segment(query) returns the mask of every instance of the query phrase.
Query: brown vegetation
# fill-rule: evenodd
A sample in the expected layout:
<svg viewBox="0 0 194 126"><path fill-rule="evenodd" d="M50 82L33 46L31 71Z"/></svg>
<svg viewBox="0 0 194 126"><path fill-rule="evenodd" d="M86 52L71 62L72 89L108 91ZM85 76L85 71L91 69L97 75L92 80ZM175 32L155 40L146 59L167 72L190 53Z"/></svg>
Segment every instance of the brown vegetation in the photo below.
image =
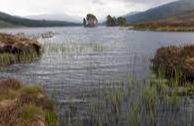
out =
<svg viewBox="0 0 194 126"><path fill-rule="evenodd" d="M38 86L23 86L21 83L14 79L7 79L5 80L0 80L0 126L56 126L57 124L57 116L55 112L54 113L54 108L52 102L51 102L46 94L43 89Z"/></svg>
<svg viewBox="0 0 194 126"><path fill-rule="evenodd" d="M34 51L38 54L40 54L40 50L41 46L39 44L36 40L30 39L23 37L22 37L18 35L14 35L2 33L0 33L0 52L3 53L20 53L25 52Z"/></svg>
<svg viewBox="0 0 194 126"><path fill-rule="evenodd" d="M144 30L159 31L171 31L182 32L187 31L191 32L194 31L194 23L192 22L185 22L187 23L183 22L185 23L181 22L150 22L146 23L134 24L132 25L133 27L133 29L138 30Z"/></svg>
<svg viewBox="0 0 194 126"><path fill-rule="evenodd" d="M180 47L174 46L162 47L157 50L155 55L152 61L154 65L154 70L159 71L162 69L163 71L164 69L164 73L167 77L171 77L178 73L182 74L182 77L185 78L193 80L194 78L194 45L185 45L187 46Z"/></svg>
<svg viewBox="0 0 194 126"><path fill-rule="evenodd" d="M41 51L41 47L37 40L29 39L23 36L18 35L14 35L2 33L0 33L0 66L8 65L16 63L26 62L31 61L40 56Z"/></svg>

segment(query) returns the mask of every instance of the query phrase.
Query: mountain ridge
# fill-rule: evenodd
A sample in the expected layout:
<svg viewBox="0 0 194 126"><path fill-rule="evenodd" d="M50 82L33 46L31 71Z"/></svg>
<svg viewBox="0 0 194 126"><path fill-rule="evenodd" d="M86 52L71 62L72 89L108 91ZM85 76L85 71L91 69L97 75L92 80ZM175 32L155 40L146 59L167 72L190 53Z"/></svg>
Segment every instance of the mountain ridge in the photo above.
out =
<svg viewBox="0 0 194 126"><path fill-rule="evenodd" d="M150 9L146 11L135 14L130 16L126 16L128 22L131 23L143 23L148 22L159 21L167 19L174 17L178 17L175 19L177 19L184 16L184 14L188 14L185 12L194 12L194 1L192 0L180 0L178 1L177 1L166 4ZM194 17L194 13L193 15L189 15Z"/></svg>
<svg viewBox="0 0 194 126"><path fill-rule="evenodd" d="M82 23L82 19L83 21L82 17L76 16L71 16L67 14L63 13L58 13L54 14L55 13L51 14L47 14L33 15L26 16L26 18L28 18L36 20L53 20L64 21L78 23Z"/></svg>
<svg viewBox="0 0 194 126"><path fill-rule="evenodd" d="M76 23L64 21L46 20L37 20L31 19L15 16L2 12L0 12L0 22L4 22L2 23L0 23L0 26L3 27L3 24L6 24L4 23L9 24L15 26L33 27L46 27L61 26L77 26L81 24L77 23Z"/></svg>

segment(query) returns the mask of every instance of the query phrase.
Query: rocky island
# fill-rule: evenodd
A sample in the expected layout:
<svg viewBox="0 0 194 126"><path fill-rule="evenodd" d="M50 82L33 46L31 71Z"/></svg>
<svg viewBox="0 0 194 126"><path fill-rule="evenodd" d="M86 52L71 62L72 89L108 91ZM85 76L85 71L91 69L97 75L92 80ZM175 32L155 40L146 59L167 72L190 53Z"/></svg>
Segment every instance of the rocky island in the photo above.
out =
<svg viewBox="0 0 194 126"><path fill-rule="evenodd" d="M86 27L95 27L97 25L98 21L98 20L95 15L91 14L87 14L86 18L83 19L83 25Z"/></svg>

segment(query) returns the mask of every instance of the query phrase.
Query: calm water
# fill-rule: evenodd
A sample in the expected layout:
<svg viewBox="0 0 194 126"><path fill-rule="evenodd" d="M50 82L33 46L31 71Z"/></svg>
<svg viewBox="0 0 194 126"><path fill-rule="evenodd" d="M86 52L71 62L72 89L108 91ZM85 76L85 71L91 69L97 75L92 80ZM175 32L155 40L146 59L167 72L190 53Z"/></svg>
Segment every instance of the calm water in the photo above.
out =
<svg viewBox="0 0 194 126"><path fill-rule="evenodd" d="M73 27L69 27L65 28L32 28L10 29L1 29L0 32L17 33L22 32L30 36L51 31L57 34L52 38L46 39L40 39L44 49L44 52L41 59L30 64L16 64L0 72L0 77L14 77L24 82L32 84L42 84L51 96L55 97L55 100L62 103L67 102L71 98L75 104L86 101L86 104L89 98L93 98L96 96L88 96L92 92L100 88L103 88L103 84L114 82L114 83L121 82L123 84L127 83L130 78L142 80L150 76L150 60L153 56L157 48L168 45L179 45L194 42L194 33L180 33L158 32L151 32L133 31L126 28L112 28L100 27L89 29L91 28ZM61 119L64 114L65 110L61 108L60 110L61 114ZM82 107L83 112L86 107ZM62 121L60 125L65 125Z"/></svg>

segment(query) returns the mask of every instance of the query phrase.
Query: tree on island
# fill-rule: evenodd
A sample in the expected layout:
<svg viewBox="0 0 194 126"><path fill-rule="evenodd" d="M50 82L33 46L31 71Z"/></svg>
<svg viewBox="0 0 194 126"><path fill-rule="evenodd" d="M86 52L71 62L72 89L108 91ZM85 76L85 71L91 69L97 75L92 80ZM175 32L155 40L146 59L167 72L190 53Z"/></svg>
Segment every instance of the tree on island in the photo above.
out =
<svg viewBox="0 0 194 126"><path fill-rule="evenodd" d="M119 26L123 26L127 25L127 19L123 17L118 17L117 20L117 22Z"/></svg>
<svg viewBox="0 0 194 126"><path fill-rule="evenodd" d="M116 17L111 17L109 14L107 17L106 25L109 26L116 26L117 25L117 21Z"/></svg>
<svg viewBox="0 0 194 126"><path fill-rule="evenodd" d="M122 17L118 17L118 18L110 16L110 15L107 16L106 25L109 26L124 26L128 23L127 22L126 18Z"/></svg>
<svg viewBox="0 0 194 126"><path fill-rule="evenodd" d="M86 18L83 19L83 25L86 27L95 27L97 25L98 21L98 20L95 15L91 14L87 14Z"/></svg>

